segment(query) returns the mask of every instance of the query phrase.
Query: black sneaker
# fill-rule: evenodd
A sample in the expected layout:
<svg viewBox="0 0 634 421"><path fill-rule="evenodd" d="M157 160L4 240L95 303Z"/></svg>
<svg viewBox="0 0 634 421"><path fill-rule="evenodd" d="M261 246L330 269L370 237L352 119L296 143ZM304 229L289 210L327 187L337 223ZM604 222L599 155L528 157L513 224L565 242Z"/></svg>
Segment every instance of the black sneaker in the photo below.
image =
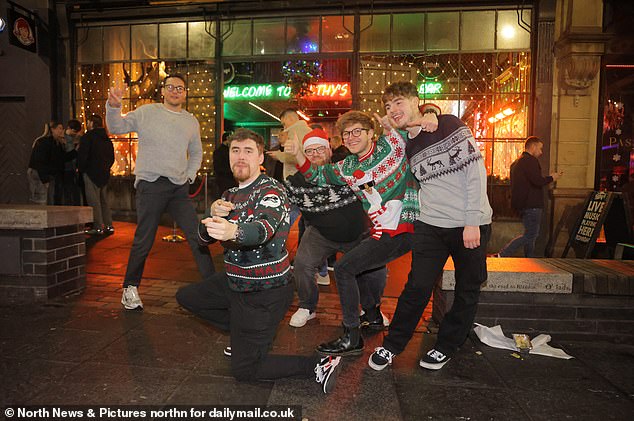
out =
<svg viewBox="0 0 634 421"><path fill-rule="evenodd" d="M373 369L378 371L382 370L386 367L392 363L392 360L396 355L383 347L376 347L374 353L370 357L368 361L369 366Z"/></svg>
<svg viewBox="0 0 634 421"><path fill-rule="evenodd" d="M325 394L330 393L334 389L337 377L341 368L340 361L341 363L341 357L337 357L327 356L328 357L321 358L315 367L314 371L316 375L315 380L322 385L322 389Z"/></svg>
<svg viewBox="0 0 634 421"><path fill-rule="evenodd" d="M228 357L231 357L232 355L232 350L231 346L228 346L223 349L223 354Z"/></svg>
<svg viewBox="0 0 634 421"><path fill-rule="evenodd" d="M451 358L439 351L435 349L431 349L420 361L419 365L424 368L432 370L437 370L443 367Z"/></svg>
<svg viewBox="0 0 634 421"><path fill-rule="evenodd" d="M113 226L106 226L104 229L104 233L109 234L114 234L115 230Z"/></svg>

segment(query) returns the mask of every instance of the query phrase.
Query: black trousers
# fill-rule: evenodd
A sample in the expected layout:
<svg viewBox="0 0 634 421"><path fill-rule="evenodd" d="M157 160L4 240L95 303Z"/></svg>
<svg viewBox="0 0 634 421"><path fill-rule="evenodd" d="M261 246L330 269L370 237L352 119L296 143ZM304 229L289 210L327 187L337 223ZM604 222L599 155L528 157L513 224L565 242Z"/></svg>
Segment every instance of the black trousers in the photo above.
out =
<svg viewBox="0 0 634 421"><path fill-rule="evenodd" d="M209 279L215 271L208 247L198 244L198 218L195 210L188 196L188 184L178 185L172 183L165 177L161 177L154 182L140 181L136 188L137 225L132 246L130 252L123 286L139 286L142 278L145 262L154 242L161 216L166 211L171 215L182 230L193 253L197 265L203 279Z"/></svg>
<svg viewBox="0 0 634 421"><path fill-rule="evenodd" d="M183 287L177 291L176 298L180 305L194 314L223 330L229 330L232 350L231 363L232 374L240 381L273 379L294 376L308 377L313 374L318 357L269 354L278 326L285 315L293 299L293 288L292 284L277 288L254 292L241 293L229 289L226 274L217 272L211 279Z"/></svg>
<svg viewBox="0 0 634 421"><path fill-rule="evenodd" d="M455 277L456 281L454 302L441 323L434 348L449 356L453 355L465 341L472 326L476 314L481 285L487 278L486 255L486 247L490 237L491 229L489 224L480 226L480 246L474 249L465 248L463 240L463 228L440 228L416 221L412 240L412 269L407 282L399 298L395 313L390 325L388 334L384 339L383 346L395 354L401 353L411 338L415 329L430 298L433 289L450 254L455 264Z"/></svg>

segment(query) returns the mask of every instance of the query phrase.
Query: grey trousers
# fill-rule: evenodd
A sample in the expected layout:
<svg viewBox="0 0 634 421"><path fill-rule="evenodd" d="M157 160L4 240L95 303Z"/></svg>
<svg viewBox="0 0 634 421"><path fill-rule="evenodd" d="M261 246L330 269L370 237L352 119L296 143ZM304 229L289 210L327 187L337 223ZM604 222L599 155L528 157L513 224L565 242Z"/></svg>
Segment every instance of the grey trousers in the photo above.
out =
<svg viewBox="0 0 634 421"><path fill-rule="evenodd" d="M104 226L112 226L112 217L107 195L107 186L99 187L93 183L93 182L87 174L83 174L84 185L87 203L93 208L93 227L96 229L100 229Z"/></svg>
<svg viewBox="0 0 634 421"><path fill-rule="evenodd" d="M321 235L317 229L308 225L300 243L294 261L294 270L295 280L299 302L299 307L314 311L317 306L319 295L319 290L315 278L315 274L323 264L324 260L329 256L337 252L348 252L360 243L363 237L351 242L335 242L327 239ZM360 273L356 277L361 307L365 309L373 308L381 303L382 294L385 287L387 274L385 266L381 266L372 270Z"/></svg>

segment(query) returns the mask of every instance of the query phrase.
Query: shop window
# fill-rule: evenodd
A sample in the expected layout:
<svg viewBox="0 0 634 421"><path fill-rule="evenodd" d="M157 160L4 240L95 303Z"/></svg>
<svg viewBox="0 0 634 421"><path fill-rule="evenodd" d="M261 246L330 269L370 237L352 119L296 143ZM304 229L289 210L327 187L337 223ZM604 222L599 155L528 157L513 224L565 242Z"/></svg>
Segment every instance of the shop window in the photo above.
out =
<svg viewBox="0 0 634 421"><path fill-rule="evenodd" d="M420 102L432 102L441 107L443 113L456 115L470 128L483 155L489 183L490 200L497 216L512 217L513 213L508 202L508 181L510 164L521 154L528 130L530 95L530 85L527 81L530 74L530 54L526 52L506 53L416 54L399 55L362 55L359 98L362 111L384 114L381 98L383 90L389 83L405 80L418 84Z"/></svg>
<svg viewBox="0 0 634 421"><path fill-rule="evenodd" d="M634 66L630 64L611 63L604 66L602 78L604 85L602 96L603 112L600 147L597 151L599 162L597 173L599 190L620 191L625 193L630 201L630 206L634 205L633 197L634 167L634 110Z"/></svg>
<svg viewBox="0 0 634 421"><path fill-rule="evenodd" d="M187 55L187 36L186 32L187 28L187 23L171 23L167 24L163 24L159 25L159 38L160 56L163 58L185 58Z"/></svg>
<svg viewBox="0 0 634 421"><path fill-rule="evenodd" d="M370 16L364 15L360 17L360 50L363 52L385 52L390 51L390 15L376 15Z"/></svg>
<svg viewBox="0 0 634 421"><path fill-rule="evenodd" d="M215 57L215 40L211 35L215 36L215 22L188 22L188 40L189 42L188 57L195 58L211 58Z"/></svg>
<svg viewBox="0 0 634 421"><path fill-rule="evenodd" d="M98 114L105 118L105 104L107 100L107 88L118 87L123 89L122 107L121 112L126 113L143 105L161 101L160 90L160 83L167 73L182 73L188 80L188 95L185 108L199 119L201 138L203 145L203 161L201 172L209 172L215 136L215 109L214 100L216 83L213 62L161 61L123 62L95 65L80 65L77 69L76 106L76 114L84 124L90 114ZM137 150L136 133L121 135L111 135L115 148L115 164L112 169L112 174L129 176L133 174Z"/></svg>
<svg viewBox="0 0 634 421"><path fill-rule="evenodd" d="M493 50L495 37L495 11L470 11L461 13L460 44L461 51L474 51Z"/></svg>
<svg viewBox="0 0 634 421"><path fill-rule="evenodd" d="M427 14L427 31L426 38L428 51L445 51L458 50L459 28L459 12L443 12L439 13L431 13Z"/></svg>
<svg viewBox="0 0 634 421"><path fill-rule="evenodd" d="M497 45L496 44L497 49L526 49L530 48L530 32L518 23L518 10L509 10L507 11L498 11L497 29L496 33ZM530 25L531 19L531 10L523 10L521 13L522 20Z"/></svg>
<svg viewBox="0 0 634 421"><path fill-rule="evenodd" d="M321 51L326 53L333 52L351 52L353 48L354 16L322 16L322 38Z"/></svg>
<svg viewBox="0 0 634 421"><path fill-rule="evenodd" d="M227 37L224 41L222 52L223 56L229 56L252 55L252 29L251 20L236 20L229 22L223 22L221 26L221 32L229 31Z"/></svg>
<svg viewBox="0 0 634 421"><path fill-rule="evenodd" d="M87 27L78 29L77 34L77 60L81 63L94 63L103 61L102 54L102 27Z"/></svg>
<svg viewBox="0 0 634 421"><path fill-rule="evenodd" d="M107 26L103 28L104 56L104 61L128 60L130 57L130 30L128 26Z"/></svg>
<svg viewBox="0 0 634 421"><path fill-rule="evenodd" d="M258 55L273 54L283 54L285 51L285 21L282 17L277 19L263 19L254 21L253 29L254 35L254 54Z"/></svg>
<svg viewBox="0 0 634 421"><path fill-rule="evenodd" d="M305 18L289 17L287 20L287 53L291 54L298 53L319 53L319 48L320 21L319 18Z"/></svg>
<svg viewBox="0 0 634 421"><path fill-rule="evenodd" d="M424 51L424 13L410 13L408 14L396 14L392 16L392 51L396 52L411 51Z"/></svg>
<svg viewBox="0 0 634 421"><path fill-rule="evenodd" d="M496 53L461 53L459 75L460 73L460 86L462 90L469 95L476 95L493 92L493 81L491 77L493 73L494 65L496 57Z"/></svg>
<svg viewBox="0 0 634 421"><path fill-rule="evenodd" d="M158 40L157 25L153 24L147 24L145 25L133 25L131 29L132 45L132 60L155 59L158 57Z"/></svg>

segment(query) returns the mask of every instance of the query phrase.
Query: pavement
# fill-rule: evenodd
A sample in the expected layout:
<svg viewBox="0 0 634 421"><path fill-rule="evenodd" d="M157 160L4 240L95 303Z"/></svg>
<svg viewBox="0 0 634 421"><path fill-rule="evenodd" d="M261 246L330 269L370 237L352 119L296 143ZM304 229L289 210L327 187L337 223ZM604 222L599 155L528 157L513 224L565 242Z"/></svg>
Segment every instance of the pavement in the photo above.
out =
<svg viewBox="0 0 634 421"><path fill-rule="evenodd" d="M304 420L631 420L634 415L634 346L595 341L585 342L558 341L554 336L550 345L562 348L575 358L565 360L533 355L518 359L509 351L492 348L480 343L473 333L457 354L442 370L430 371L418 367L419 357L432 347L436 336L428 330L429 306L406 350L395 358L392 366L378 373L366 365L373 348L380 345L384 332L366 336L366 350L360 357L346 357L334 391L325 396L312 378L242 383L230 376L229 360L221 352L229 343L228 336L180 309L173 296L179 287L201 279L186 243L160 241L173 230L162 226L147 262L140 293L145 305L144 312L124 311L120 306L121 285L135 224L115 222L115 235L87 239L87 286L84 292L42 305L0 307L0 404L4 419L53 419L49 416L11 417L7 408L82 405L113 408L137 406L159 409L174 405L189 407L204 405L298 405ZM293 306L278 331L272 352L310 355L318 344L340 334L341 314L334 279L330 286L321 286L317 319L298 329L288 326L288 320L297 307ZM388 265L389 278L382 310L391 317L409 268L408 255ZM211 249L217 269L221 267L220 247L214 244ZM288 241L291 252L297 247L295 230ZM173 415L153 419L199 419ZM90 419L66 416L62 419ZM122 419L107 415L104 419Z"/></svg>

